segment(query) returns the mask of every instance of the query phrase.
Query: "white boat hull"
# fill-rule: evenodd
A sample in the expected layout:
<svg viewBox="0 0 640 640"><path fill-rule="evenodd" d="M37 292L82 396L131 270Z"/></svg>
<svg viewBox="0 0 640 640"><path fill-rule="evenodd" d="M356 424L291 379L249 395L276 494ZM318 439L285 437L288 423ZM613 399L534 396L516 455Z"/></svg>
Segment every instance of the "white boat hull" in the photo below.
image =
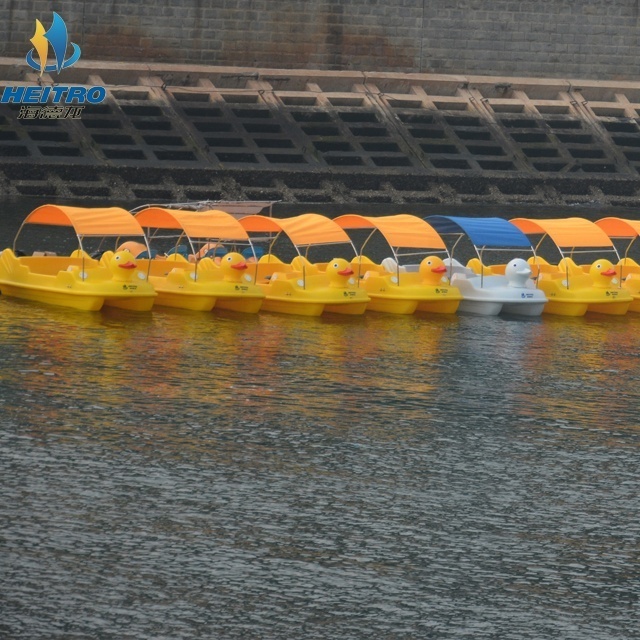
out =
<svg viewBox="0 0 640 640"><path fill-rule="evenodd" d="M486 316L502 314L520 315L532 317L541 315L548 300L543 292L535 287L532 282L523 287L516 287L510 284L505 276L481 276L458 272L453 274L451 284L458 287L463 297L459 307L459 312Z"/></svg>

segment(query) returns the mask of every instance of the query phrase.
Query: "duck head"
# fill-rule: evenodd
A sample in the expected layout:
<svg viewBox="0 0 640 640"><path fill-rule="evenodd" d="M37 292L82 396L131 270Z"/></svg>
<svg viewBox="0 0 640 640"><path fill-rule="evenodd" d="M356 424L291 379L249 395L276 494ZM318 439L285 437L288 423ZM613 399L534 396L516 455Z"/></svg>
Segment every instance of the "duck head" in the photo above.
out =
<svg viewBox="0 0 640 640"><path fill-rule="evenodd" d="M595 288L596 287L608 288L618 283L616 276L617 272L613 264L608 259L599 259L592 264L589 270L589 274L593 280Z"/></svg>
<svg viewBox="0 0 640 640"><path fill-rule="evenodd" d="M532 274L532 270L529 264L524 259L516 258L507 263L505 270L505 275L507 278L509 286L517 288L525 288Z"/></svg>
<svg viewBox="0 0 640 640"><path fill-rule="evenodd" d="M351 265L347 260L340 258L333 258L327 265L326 272L329 279L330 286L340 288L344 288L351 284L355 284L355 278L354 271Z"/></svg>
<svg viewBox="0 0 640 640"><path fill-rule="evenodd" d="M230 282L240 282L248 267L244 257L239 253L235 252L231 252L224 255L221 259L219 266L223 274L223 279Z"/></svg>
<svg viewBox="0 0 640 640"><path fill-rule="evenodd" d="M437 256L427 256L420 262L419 271L423 283L429 285L440 285L448 281L447 276L447 269L442 259Z"/></svg>
<svg viewBox="0 0 640 640"><path fill-rule="evenodd" d="M130 280L137 266L133 254L127 249L123 250L117 251L112 257L109 263L109 267L113 275L113 280L124 282Z"/></svg>

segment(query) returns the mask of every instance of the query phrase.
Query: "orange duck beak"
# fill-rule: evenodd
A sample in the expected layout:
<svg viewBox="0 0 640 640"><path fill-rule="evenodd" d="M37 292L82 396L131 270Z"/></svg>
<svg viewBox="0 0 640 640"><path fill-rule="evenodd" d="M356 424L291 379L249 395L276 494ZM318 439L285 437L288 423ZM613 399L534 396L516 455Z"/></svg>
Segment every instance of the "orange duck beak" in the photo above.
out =
<svg viewBox="0 0 640 640"><path fill-rule="evenodd" d="M601 275L610 277L616 275L616 270L612 268L602 272Z"/></svg>
<svg viewBox="0 0 640 640"><path fill-rule="evenodd" d="M231 265L231 267L237 270L243 270L248 268L248 267L245 261L241 262Z"/></svg>
<svg viewBox="0 0 640 640"><path fill-rule="evenodd" d="M355 272L349 267L337 272L339 275L344 276L352 275Z"/></svg>
<svg viewBox="0 0 640 640"><path fill-rule="evenodd" d="M434 267L430 270L434 273L442 273L446 272L446 268L444 265L440 265L436 267Z"/></svg>
<svg viewBox="0 0 640 640"><path fill-rule="evenodd" d="M134 263L130 261L127 262L123 264L118 264L119 268L128 269L134 269L137 265Z"/></svg>

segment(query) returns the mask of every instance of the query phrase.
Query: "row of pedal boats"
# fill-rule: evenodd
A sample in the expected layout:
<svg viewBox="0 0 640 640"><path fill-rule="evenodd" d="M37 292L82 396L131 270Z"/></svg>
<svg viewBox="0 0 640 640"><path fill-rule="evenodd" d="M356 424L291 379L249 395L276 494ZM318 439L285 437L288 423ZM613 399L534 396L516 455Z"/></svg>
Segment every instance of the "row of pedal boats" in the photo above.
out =
<svg viewBox="0 0 640 640"><path fill-rule="evenodd" d="M119 207L95 208L44 205L31 212L22 224L12 247L0 251L0 293L5 296L92 311L108 306L143 312L157 306L206 311L217 308L244 313L263 311L310 316L332 313L356 315L371 311L395 314L429 313L495 315L502 313L526 316L549 314L578 317L590 312L614 315L640 311L640 266L628 254L640 231L640 222L611 216L594 222L578 217L550 219L446 216L438 215L423 218L407 214L380 216L349 214L332 219L312 212L282 219L260 214L237 216L218 209L197 210L148 205L133 213ZM68 256L41 250L25 256L16 247L25 230L42 225L68 228L77 246ZM295 257L286 263L275 255L273 246L284 237L293 246ZM368 250L377 236L390 254L378 263L368 257ZM545 241L557 251L557 261L543 259L539 252ZM464 263L456 258L463 241L473 248L473 256ZM312 250L321 248L335 257L321 262L312 260ZM507 259L490 260L496 254Z"/></svg>

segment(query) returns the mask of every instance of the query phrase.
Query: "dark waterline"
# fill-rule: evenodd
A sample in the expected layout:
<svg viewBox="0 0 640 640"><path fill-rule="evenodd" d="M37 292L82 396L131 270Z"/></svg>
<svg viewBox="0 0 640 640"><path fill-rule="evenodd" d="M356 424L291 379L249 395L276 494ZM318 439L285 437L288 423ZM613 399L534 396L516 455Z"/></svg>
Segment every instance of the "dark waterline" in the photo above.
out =
<svg viewBox="0 0 640 640"><path fill-rule="evenodd" d="M269 314L247 317L232 314L161 311L139 315L120 312L79 313L0 297L0 610L0 638L19 639L378 638L630 639L636 637L640 610L640 535L638 481L640 370L638 366L640 314L622 317L544 318L524 321L496 318L367 315L360 318L298 318Z"/></svg>

